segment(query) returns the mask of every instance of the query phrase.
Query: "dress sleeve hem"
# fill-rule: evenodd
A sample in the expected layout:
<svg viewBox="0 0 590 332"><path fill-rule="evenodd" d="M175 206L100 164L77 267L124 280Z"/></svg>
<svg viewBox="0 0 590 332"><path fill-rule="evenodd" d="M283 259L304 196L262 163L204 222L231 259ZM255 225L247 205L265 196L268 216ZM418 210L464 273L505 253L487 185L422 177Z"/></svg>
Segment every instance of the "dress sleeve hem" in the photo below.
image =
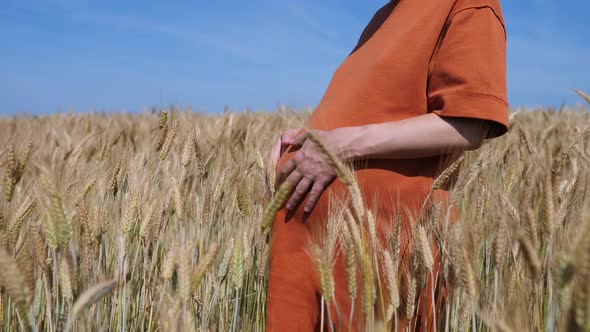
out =
<svg viewBox="0 0 590 332"><path fill-rule="evenodd" d="M500 136L506 133L509 127L508 114L509 111L507 102L501 98L493 95L460 91L456 92L449 92L437 95L432 98L432 104L437 105L436 109L431 112L442 117L449 117L470 118L491 121L494 125L487 138L492 138Z"/></svg>

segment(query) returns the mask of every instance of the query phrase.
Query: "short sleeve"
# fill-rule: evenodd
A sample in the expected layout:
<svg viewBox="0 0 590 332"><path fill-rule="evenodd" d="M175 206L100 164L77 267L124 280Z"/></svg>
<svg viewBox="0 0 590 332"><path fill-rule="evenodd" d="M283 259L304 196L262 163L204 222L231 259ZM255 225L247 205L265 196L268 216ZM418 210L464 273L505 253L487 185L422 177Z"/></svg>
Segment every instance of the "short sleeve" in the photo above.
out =
<svg viewBox="0 0 590 332"><path fill-rule="evenodd" d="M487 120L493 122L493 127L487 138L503 135L508 130L508 110L506 80L506 36L503 19L496 6L481 5L462 8L451 14L447 22L446 28L432 59L429 72L428 91L428 105L429 111L443 117L452 117L473 118Z"/></svg>

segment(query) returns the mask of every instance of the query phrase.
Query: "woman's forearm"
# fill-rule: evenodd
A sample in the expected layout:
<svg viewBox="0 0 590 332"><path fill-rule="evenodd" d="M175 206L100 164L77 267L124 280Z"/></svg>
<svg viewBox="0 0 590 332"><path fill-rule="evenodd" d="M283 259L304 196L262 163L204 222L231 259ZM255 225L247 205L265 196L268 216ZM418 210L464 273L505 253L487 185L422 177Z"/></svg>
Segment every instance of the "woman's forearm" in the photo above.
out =
<svg viewBox="0 0 590 332"><path fill-rule="evenodd" d="M395 122L388 122L355 127L338 128L329 133L331 143L335 146L337 153L346 159L399 159L428 157L473 149L480 146L489 129L489 122L483 120L459 118L445 118L432 113Z"/></svg>

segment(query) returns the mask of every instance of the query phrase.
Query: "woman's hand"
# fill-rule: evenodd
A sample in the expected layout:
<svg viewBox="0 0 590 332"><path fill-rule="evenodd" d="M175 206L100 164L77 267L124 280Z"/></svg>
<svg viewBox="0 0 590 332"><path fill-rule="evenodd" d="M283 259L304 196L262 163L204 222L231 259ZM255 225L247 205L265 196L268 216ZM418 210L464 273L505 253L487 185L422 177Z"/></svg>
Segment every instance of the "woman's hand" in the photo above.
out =
<svg viewBox="0 0 590 332"><path fill-rule="evenodd" d="M276 168L279 160L282 155L287 147L292 144L296 136L300 129L288 129L281 133L280 137L275 141L269 154L267 158L266 175L265 177L266 181L267 190L270 191L270 187L275 185L274 183L270 183L270 175L272 172L276 172Z"/></svg>
<svg viewBox="0 0 590 332"><path fill-rule="evenodd" d="M301 135L292 141L292 146L299 149L295 155L282 167L277 177L277 184L286 181L292 185L295 189L289 201L287 202L286 209L290 211L294 210L301 204L308 193L310 194L304 207L304 212L309 213L313 209L323 192L336 178L336 174L326 157L311 140L306 139L306 135ZM331 147L336 145L328 131L314 131L321 141Z"/></svg>

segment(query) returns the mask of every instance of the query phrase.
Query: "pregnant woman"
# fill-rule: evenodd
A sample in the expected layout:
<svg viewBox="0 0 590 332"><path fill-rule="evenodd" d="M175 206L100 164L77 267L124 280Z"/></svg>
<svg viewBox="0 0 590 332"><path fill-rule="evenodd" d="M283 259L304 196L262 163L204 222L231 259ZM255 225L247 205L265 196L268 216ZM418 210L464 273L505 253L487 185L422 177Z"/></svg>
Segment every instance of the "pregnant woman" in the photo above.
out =
<svg viewBox="0 0 590 332"><path fill-rule="evenodd" d="M499 0L399 0L389 2L376 13L363 32L357 45L336 71L324 96L306 125L336 154L344 159L355 161L355 173L366 205L375 211L379 233L390 232L400 205L407 207L406 211L415 211L423 204L437 175L456 158L459 152L478 148L484 140L502 135L507 131L508 111L506 84L506 35ZM308 250L312 236L326 225L330 195L343 190L326 158L312 141L296 129L284 132L272 148L270 164L276 166L278 184L287 180L295 189L286 205L276 216L272 230L269 285L267 299L267 331L312 331L320 328L321 316L319 283L316 268ZM347 313L351 299L347 294L343 256L338 254L334 265L335 295L339 312ZM416 314L412 327L421 330L433 328L432 312L442 312L430 298L425 297L418 302L426 309ZM402 213L402 229L409 229L413 219ZM435 193L441 199L448 197L448 187ZM346 330L349 324L339 325L335 320L336 330ZM410 236L402 232L402 248ZM353 319L362 320L362 314L357 310ZM398 329L409 325L400 318ZM336 317L335 305L331 305L332 317Z"/></svg>

